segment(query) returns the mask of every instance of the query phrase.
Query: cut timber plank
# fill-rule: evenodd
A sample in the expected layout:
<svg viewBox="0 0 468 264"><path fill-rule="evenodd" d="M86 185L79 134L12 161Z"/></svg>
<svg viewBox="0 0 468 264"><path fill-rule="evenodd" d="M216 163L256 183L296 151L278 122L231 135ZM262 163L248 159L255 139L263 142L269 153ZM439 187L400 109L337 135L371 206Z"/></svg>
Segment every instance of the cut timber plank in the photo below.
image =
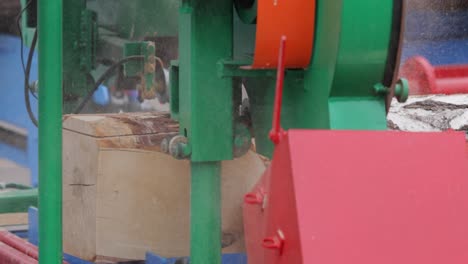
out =
<svg viewBox="0 0 468 264"><path fill-rule="evenodd" d="M95 255L96 241L95 237L96 227L93 223L96 217L96 187L99 151L97 142L93 138L84 136L80 134L64 130L63 133L63 235L63 245L65 250L70 249L73 254L89 260L93 259ZM77 243L80 243L79 247Z"/></svg>
<svg viewBox="0 0 468 264"><path fill-rule="evenodd" d="M28 214L26 213L9 213L7 214L0 214L0 227L14 226L23 225L27 225L28 223Z"/></svg>
<svg viewBox="0 0 468 264"><path fill-rule="evenodd" d="M189 217L190 167L188 161L180 161L160 152L159 146L162 139L177 132L178 126L165 114L152 118L145 114L143 118L137 114L127 114L120 116L113 115L87 116L69 116L64 125L64 182L64 252L92 261L99 257L125 259L143 259L147 250L165 257L189 256ZM244 194L248 192L266 168L263 161L255 152L250 152L240 159L222 162L222 212L224 253L244 252L242 213L241 207Z"/></svg>

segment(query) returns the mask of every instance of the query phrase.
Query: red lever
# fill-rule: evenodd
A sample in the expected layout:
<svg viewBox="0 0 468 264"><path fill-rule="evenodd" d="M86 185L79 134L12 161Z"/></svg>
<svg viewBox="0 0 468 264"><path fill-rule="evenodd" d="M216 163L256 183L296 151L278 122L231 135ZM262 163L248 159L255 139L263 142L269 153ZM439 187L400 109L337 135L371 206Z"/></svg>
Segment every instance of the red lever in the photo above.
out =
<svg viewBox="0 0 468 264"><path fill-rule="evenodd" d="M277 73L277 77L275 95L274 108L272 124L272 128L269 134L270 140L276 145L279 143L285 132L281 127L281 115L282 99L284 79L285 65L286 36L283 35L281 38L280 43L278 63Z"/></svg>

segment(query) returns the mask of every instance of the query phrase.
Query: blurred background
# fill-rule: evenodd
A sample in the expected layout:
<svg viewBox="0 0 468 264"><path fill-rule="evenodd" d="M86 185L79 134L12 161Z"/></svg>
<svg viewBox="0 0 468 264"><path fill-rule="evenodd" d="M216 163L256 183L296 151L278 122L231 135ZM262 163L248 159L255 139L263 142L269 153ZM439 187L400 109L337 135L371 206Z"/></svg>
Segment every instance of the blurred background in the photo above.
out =
<svg viewBox="0 0 468 264"><path fill-rule="evenodd" d="M121 58L125 52L130 52L127 43L134 41L157 41L156 53L160 60L152 76L157 92L152 99L142 98L135 76L129 76L127 69L120 69L102 83L79 112L84 113L108 113L146 111L169 111L168 71L171 60L178 58L177 19L178 1L155 1L89 0L87 1L75 1L75 5L84 5L89 12L89 21L94 21L95 29L89 29L90 34L99 33L99 45L88 51L97 58L95 66L83 60L83 68L89 68L91 75L80 79L87 79L94 83L98 77ZM31 121L30 115L37 116L37 57L33 49L31 53L30 68L27 83L29 88L27 100L24 93L26 68L23 64L27 64L36 21L35 10L36 0L19 2L21 0L0 0L0 181L12 181L37 185L37 129ZM401 65L414 56L422 56L433 66L460 64L468 64L468 0L408 0L407 4L405 37ZM89 89L80 89L89 84L81 84L74 80L65 80L69 85L65 86L65 113L72 113ZM399 112L409 110L397 105L394 111L389 112L390 128L411 129L417 121L411 119L402 125ZM438 121L434 113L428 113L435 121L428 121L429 125L423 124L421 129L440 130L450 128L446 121ZM157 10L159 5L164 5L165 13L154 17L150 10ZM165 20L166 28L157 28L159 20ZM80 59L71 54L65 54L66 58L73 60ZM75 34L81 30L70 28L67 34ZM458 108L459 113L465 114L466 110L463 105ZM242 47L242 52L251 51L253 47ZM253 31L242 37L254 37ZM136 13L138 9L146 12ZM437 122L446 122L438 126ZM23 9L29 2L28 9ZM83 74L79 71L76 76Z"/></svg>

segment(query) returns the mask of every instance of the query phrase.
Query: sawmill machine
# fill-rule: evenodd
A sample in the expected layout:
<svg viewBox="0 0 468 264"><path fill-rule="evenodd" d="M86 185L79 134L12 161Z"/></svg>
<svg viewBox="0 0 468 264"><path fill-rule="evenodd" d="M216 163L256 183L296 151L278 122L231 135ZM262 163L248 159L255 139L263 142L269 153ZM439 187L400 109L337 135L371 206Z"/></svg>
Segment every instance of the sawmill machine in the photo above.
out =
<svg viewBox="0 0 468 264"><path fill-rule="evenodd" d="M61 202L62 196L61 134L63 113L79 113L97 88L114 76L116 89L136 90L140 100L155 99L170 100L171 117L179 122L179 135L163 141L163 149L175 158L191 160L191 264L221 264L221 190L220 179L221 161L240 157L254 145L258 153L271 159L271 163L259 183L244 198L244 223L249 263L310 263L333 264L341 263L458 264L468 262L468 162L464 134L455 132L437 133L388 132L386 116L392 100L405 101L409 92L408 82L397 77L404 22L404 0L183 0L133 1L35 0L23 2L28 14L24 26L24 40L34 48L38 42L39 64L39 256L40 264L57 264L62 262ZM169 70L168 81L160 73ZM34 7L39 17L34 18Z"/></svg>

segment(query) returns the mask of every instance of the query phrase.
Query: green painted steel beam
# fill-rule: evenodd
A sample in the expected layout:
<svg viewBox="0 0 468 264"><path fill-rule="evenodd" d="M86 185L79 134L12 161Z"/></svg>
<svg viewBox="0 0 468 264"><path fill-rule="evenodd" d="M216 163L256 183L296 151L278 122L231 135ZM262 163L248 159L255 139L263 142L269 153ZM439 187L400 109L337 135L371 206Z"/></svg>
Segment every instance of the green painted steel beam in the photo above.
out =
<svg viewBox="0 0 468 264"><path fill-rule="evenodd" d="M191 1L184 1L180 9L179 22L179 116L181 134L187 136L192 149L191 160L196 162L227 160L232 159L233 145L233 115L232 108L233 83L231 78L223 78L217 75L219 60L232 60L233 50L233 4L231 0L195 0Z"/></svg>
<svg viewBox="0 0 468 264"><path fill-rule="evenodd" d="M330 121L331 126L330 129L341 130L385 130L387 127L386 111L385 106L385 101L378 97L333 97L329 99Z"/></svg>
<svg viewBox="0 0 468 264"><path fill-rule="evenodd" d="M37 206L38 198L38 189L23 189L25 190L20 190L0 192L0 214L7 213L27 212L28 208L31 206Z"/></svg>
<svg viewBox="0 0 468 264"><path fill-rule="evenodd" d="M172 89L177 89L176 96L171 103L178 99L172 110L173 115L177 116L180 123L180 134L186 136L191 150L191 240L191 263L198 264L221 264L221 165L219 161L233 159L233 136L234 132L233 103L233 80L229 77L217 75L221 61L231 61L233 56L233 0L193 0L191 1L182 1L179 17L179 55L178 68L175 64L171 74L177 74L178 81L172 85Z"/></svg>
<svg viewBox="0 0 468 264"><path fill-rule="evenodd" d="M191 247L190 251L192 264L221 264L221 162L191 162L191 206L190 237Z"/></svg>
<svg viewBox="0 0 468 264"><path fill-rule="evenodd" d="M63 4L62 0L38 0L38 9L39 63L39 83L40 87L39 100L39 264L57 264L62 263L62 97L62 58L63 54L62 21Z"/></svg>
<svg viewBox="0 0 468 264"><path fill-rule="evenodd" d="M394 0L385 0L377 1L373 0L347 1L342 0L341 27L339 38L340 44L337 51L337 57L333 83L331 92L332 96L368 96L374 94L373 88L375 84L383 81L390 43L392 29Z"/></svg>
<svg viewBox="0 0 468 264"><path fill-rule="evenodd" d="M350 129L359 129L382 130L386 129L386 114L384 104L385 97L375 94L374 85L383 81L389 50L393 18L393 0L378 1L366 0L356 2L338 0L333 2L319 0L317 15L317 30L315 38L315 50L312 64L306 73L305 88L309 90L311 105L304 104L314 118L313 128Z"/></svg>

